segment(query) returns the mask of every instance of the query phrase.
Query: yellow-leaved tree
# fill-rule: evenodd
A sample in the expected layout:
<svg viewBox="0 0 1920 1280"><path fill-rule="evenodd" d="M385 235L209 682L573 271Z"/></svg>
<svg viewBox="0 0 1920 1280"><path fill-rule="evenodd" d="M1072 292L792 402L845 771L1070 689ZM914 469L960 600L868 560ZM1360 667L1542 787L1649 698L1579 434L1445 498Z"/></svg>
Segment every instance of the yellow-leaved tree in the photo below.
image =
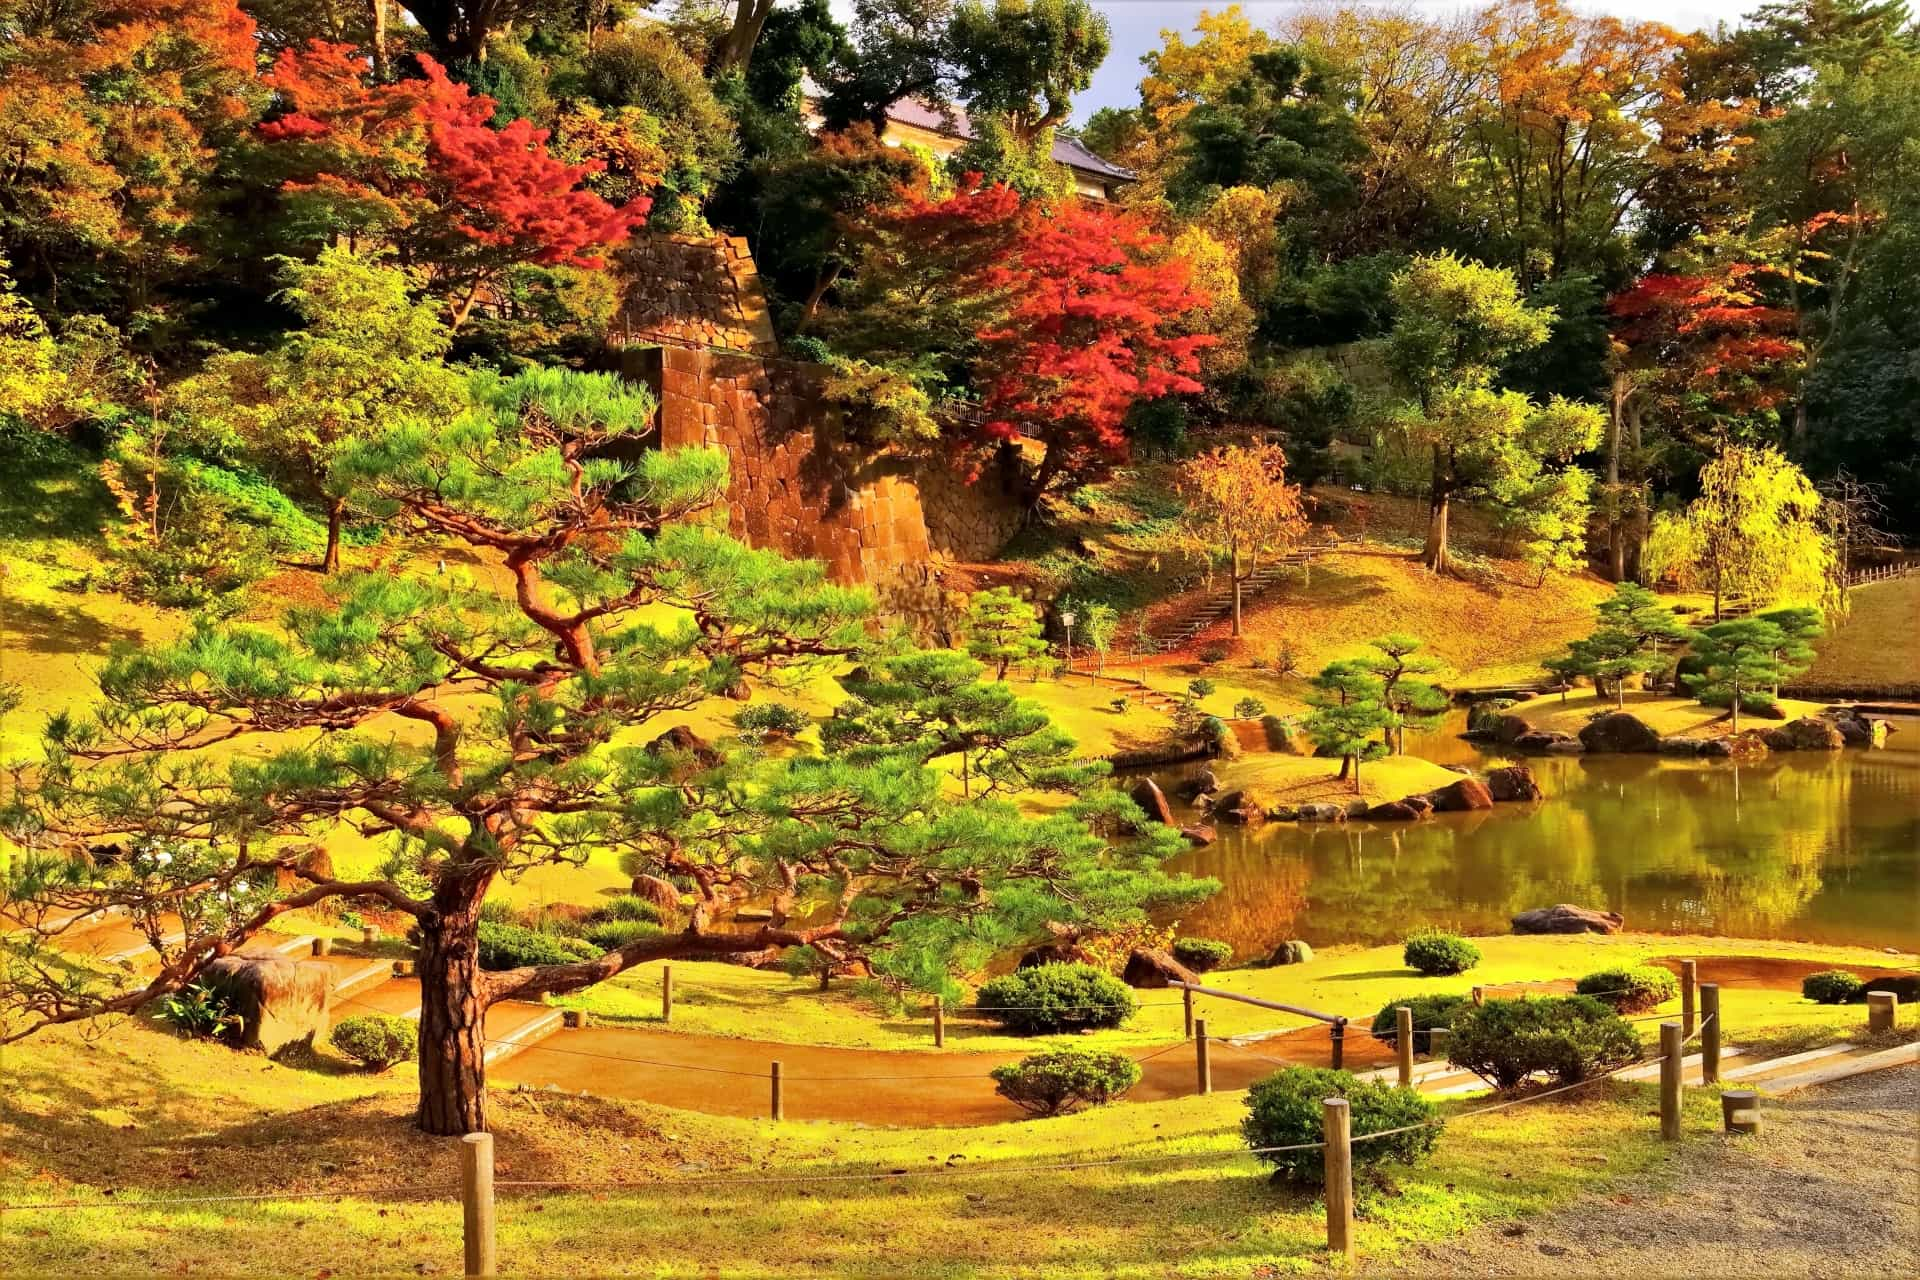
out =
<svg viewBox="0 0 1920 1280"><path fill-rule="evenodd" d="M1276 444L1221 447L1188 460L1180 473L1180 489L1189 502L1188 533L1211 556L1226 563L1232 586L1232 635L1241 636L1243 584L1255 573L1263 557L1280 554L1299 540L1309 526L1301 502L1301 487L1287 481L1285 452Z"/></svg>
<svg viewBox="0 0 1920 1280"><path fill-rule="evenodd" d="M1642 564L1651 580L1670 579L1682 586L1711 592L1717 620L1729 595L1749 596L1757 603L1808 603L1830 610L1839 604L1838 558L1832 537L1821 517L1823 498L1808 477L1779 451L1771 446L1732 445L1725 448L1700 471L1700 495L1683 510L1659 514L1653 523Z"/></svg>

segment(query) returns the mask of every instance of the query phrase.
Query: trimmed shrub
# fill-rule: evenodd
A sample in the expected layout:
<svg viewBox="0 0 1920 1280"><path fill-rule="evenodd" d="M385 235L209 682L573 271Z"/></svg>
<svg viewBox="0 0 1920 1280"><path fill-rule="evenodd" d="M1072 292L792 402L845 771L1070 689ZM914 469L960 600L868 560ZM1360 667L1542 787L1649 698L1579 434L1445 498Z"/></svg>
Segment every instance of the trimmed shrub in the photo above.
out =
<svg viewBox="0 0 1920 1280"><path fill-rule="evenodd" d="M343 1053L373 1071L384 1071L399 1062L413 1058L417 1052L418 1024L414 1020L396 1015L368 1014L345 1018L332 1028L329 1038L332 1044Z"/></svg>
<svg viewBox="0 0 1920 1280"><path fill-rule="evenodd" d="M1679 991L1678 980L1669 970L1656 966L1610 967L1582 977L1576 984L1576 993L1598 999L1623 1014L1649 1011L1666 1001L1676 998Z"/></svg>
<svg viewBox="0 0 1920 1280"><path fill-rule="evenodd" d="M1266 714L1266 704L1258 698L1248 696L1240 699L1234 705L1234 715L1236 719L1245 720L1257 720Z"/></svg>
<svg viewBox="0 0 1920 1280"><path fill-rule="evenodd" d="M537 932L517 925L482 920L478 926L478 955L480 967L485 970L504 970L533 965L564 964L595 957L601 952L584 940Z"/></svg>
<svg viewBox="0 0 1920 1280"><path fill-rule="evenodd" d="M1109 1051L1063 1050L1030 1056L1017 1063L996 1067L989 1073L996 1082L996 1092L1037 1117L1067 1113L1082 1105L1101 1106L1122 1096L1141 1080L1141 1066L1123 1055Z"/></svg>
<svg viewBox="0 0 1920 1280"><path fill-rule="evenodd" d="M733 722L741 733L763 735L768 737L789 738L805 730L811 722L808 716L798 708L777 702L749 705L734 715Z"/></svg>
<svg viewBox="0 0 1920 1280"><path fill-rule="evenodd" d="M1245 1099L1249 1114L1242 1120L1242 1133L1259 1160L1274 1167L1276 1178L1314 1186L1324 1182L1324 1156L1320 1150L1264 1151L1260 1149L1318 1143L1323 1137L1323 1099L1338 1096L1348 1099L1353 1138L1412 1125L1426 1125L1385 1138L1353 1144L1352 1159L1357 1169L1391 1160L1412 1165L1432 1150L1440 1133L1435 1103L1415 1091L1359 1079L1349 1071L1294 1066L1255 1082Z"/></svg>
<svg viewBox="0 0 1920 1280"><path fill-rule="evenodd" d="M1202 664L1214 664L1224 661L1229 657L1231 650L1227 644L1220 642L1210 642L1199 649L1196 656Z"/></svg>
<svg viewBox="0 0 1920 1280"><path fill-rule="evenodd" d="M614 897L592 913L591 922L612 921L643 921L656 924L661 923L664 914L655 903L635 895L627 894Z"/></svg>
<svg viewBox="0 0 1920 1280"><path fill-rule="evenodd" d="M1218 716L1207 715L1201 722L1200 731L1214 756L1229 760L1240 758L1240 748L1238 736L1230 726Z"/></svg>
<svg viewBox="0 0 1920 1280"><path fill-rule="evenodd" d="M1022 1034L1050 1034L1087 1028L1116 1027L1133 1015L1137 1007L1132 991L1114 975L1087 964L1047 964L1020 970L988 981L978 990L977 1007L1010 1030Z"/></svg>
<svg viewBox="0 0 1920 1280"><path fill-rule="evenodd" d="M1372 1032L1389 1046L1397 1045L1398 1024L1396 1010L1404 1005L1412 1011L1414 1048L1417 1053L1430 1053L1432 1046L1430 1032L1435 1028L1451 1028L1461 1008L1471 1006L1469 997L1453 995L1418 995L1391 1001L1376 1014L1371 1025Z"/></svg>
<svg viewBox="0 0 1920 1280"><path fill-rule="evenodd" d="M1228 962L1232 956L1231 944L1211 939L1201 938L1181 938L1173 942L1171 950L1175 959L1196 973L1202 973L1215 969Z"/></svg>
<svg viewBox="0 0 1920 1280"><path fill-rule="evenodd" d="M630 943L663 935L664 931L660 926L650 921L618 919L601 921L590 926L584 932L584 939L595 948L596 952L612 950Z"/></svg>
<svg viewBox="0 0 1920 1280"><path fill-rule="evenodd" d="M1216 691L1216 686L1212 680L1204 678L1196 678L1189 681L1186 687L1189 695L1196 700L1203 700L1213 695Z"/></svg>
<svg viewBox="0 0 1920 1280"><path fill-rule="evenodd" d="M1268 965L1302 964L1312 962L1314 955L1311 946L1303 940L1288 940L1279 944L1268 959Z"/></svg>
<svg viewBox="0 0 1920 1280"><path fill-rule="evenodd" d="M1459 936L1439 930L1424 930L1407 938L1403 951L1403 961L1410 967L1427 976L1451 975L1465 972L1479 963L1481 955L1477 948Z"/></svg>
<svg viewBox="0 0 1920 1280"><path fill-rule="evenodd" d="M1846 971L1835 969L1811 974L1804 978L1802 984L1802 994L1806 998L1822 1004L1845 1004L1862 998L1865 985L1858 977Z"/></svg>
<svg viewBox="0 0 1920 1280"><path fill-rule="evenodd" d="M1291 752L1298 732L1297 725L1289 719L1269 714L1260 717L1269 750L1277 752Z"/></svg>
<svg viewBox="0 0 1920 1280"><path fill-rule="evenodd" d="M223 1037L239 1032L243 1025L243 1018L235 1011L227 991L196 981L163 996L156 1003L156 1017L183 1034L199 1037Z"/></svg>
<svg viewBox="0 0 1920 1280"><path fill-rule="evenodd" d="M1491 1001L1458 1011L1446 1043L1450 1064L1472 1071L1500 1089L1512 1089L1540 1071L1557 1083L1572 1084L1640 1058L1641 1044L1631 1025L1601 1001L1584 995Z"/></svg>

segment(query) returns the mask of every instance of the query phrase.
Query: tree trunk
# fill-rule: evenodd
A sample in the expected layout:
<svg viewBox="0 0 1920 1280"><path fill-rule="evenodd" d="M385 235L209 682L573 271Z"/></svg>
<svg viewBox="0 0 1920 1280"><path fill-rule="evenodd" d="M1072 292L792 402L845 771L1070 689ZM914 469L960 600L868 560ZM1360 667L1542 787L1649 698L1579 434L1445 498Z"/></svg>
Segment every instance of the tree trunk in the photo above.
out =
<svg viewBox="0 0 1920 1280"><path fill-rule="evenodd" d="M1437 573L1445 572L1447 565L1448 521L1452 477L1451 454L1444 446L1436 444L1434 450L1430 505L1430 523L1422 558L1429 569Z"/></svg>
<svg viewBox="0 0 1920 1280"><path fill-rule="evenodd" d="M387 47L387 0L369 0L371 27L371 56L376 80L384 84L391 80L391 70Z"/></svg>
<svg viewBox="0 0 1920 1280"><path fill-rule="evenodd" d="M1232 579L1231 634L1235 638L1242 636L1242 581L1240 556L1237 546L1231 552L1231 563L1230 568Z"/></svg>
<svg viewBox="0 0 1920 1280"><path fill-rule="evenodd" d="M327 539L321 569L324 574L333 574L340 570L340 547L345 504L344 499L329 497L327 507Z"/></svg>
<svg viewBox="0 0 1920 1280"><path fill-rule="evenodd" d="M1741 690L1737 681L1731 685L1732 695L1730 704L1731 714L1731 734L1737 736L1739 732L1739 718L1741 695Z"/></svg>
<svg viewBox="0 0 1920 1280"><path fill-rule="evenodd" d="M1353 790L1356 795L1360 794L1362 790L1360 768L1360 757L1357 755L1352 757L1353 763L1352 778Z"/></svg>
<svg viewBox="0 0 1920 1280"><path fill-rule="evenodd" d="M1630 380L1624 372L1617 372L1614 377L1607 443L1607 465L1606 488L1608 496L1608 529L1611 578L1615 583L1625 581L1625 532L1620 489L1620 455L1626 398L1629 394Z"/></svg>
<svg viewBox="0 0 1920 1280"><path fill-rule="evenodd" d="M419 1100L415 1123L429 1135L456 1136L485 1130L484 1016L489 999L478 959L477 927L479 903L485 892L486 878L475 883L456 881L443 885L434 898L438 914L421 922L422 940L418 963L421 991L419 1038Z"/></svg>
<svg viewBox="0 0 1920 1280"><path fill-rule="evenodd" d="M753 49L774 6L774 0L737 0L735 21L722 45L718 60L719 69L745 71L749 63Z"/></svg>

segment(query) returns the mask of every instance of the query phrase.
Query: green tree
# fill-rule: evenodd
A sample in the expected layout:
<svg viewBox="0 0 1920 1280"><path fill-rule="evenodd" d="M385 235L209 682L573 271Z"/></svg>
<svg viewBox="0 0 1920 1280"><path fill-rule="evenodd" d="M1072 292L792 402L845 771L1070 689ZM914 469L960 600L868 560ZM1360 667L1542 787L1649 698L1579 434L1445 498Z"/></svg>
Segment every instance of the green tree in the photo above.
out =
<svg viewBox="0 0 1920 1280"><path fill-rule="evenodd" d="M1038 611L1010 588L997 587L974 593L969 599L963 621L967 652L975 658L995 665L995 679L1003 681L1010 666L1043 654L1047 647Z"/></svg>
<svg viewBox="0 0 1920 1280"><path fill-rule="evenodd" d="M491 1003L581 989L652 959L810 946L856 951L893 979L932 990L1055 921L1111 928L1207 891L1159 870L1161 845L1110 846L1079 815L1107 820L1103 800L1037 819L997 796L958 805L943 797L942 776L905 751L869 761L742 748L708 764L621 743L755 675L838 661L866 644L866 595L827 583L823 566L745 547L703 517L724 502L727 468L716 450L609 452L629 446L652 422L652 398L609 376L546 371L476 378L474 409L451 420L398 419L334 463L392 522L465 545L500 566L497 575L343 575L325 605L294 608L277 628L201 623L176 644L118 654L99 676L104 699L91 717L60 715L49 724L42 760L17 766L0 820L27 853L12 866L0 904L12 921L48 922L76 910L122 907L161 952L152 978L55 968L56 925L8 935L0 1039L137 1006L182 986L280 916L330 900L370 899L415 921L422 988L419 1125L437 1135L484 1129L484 1013ZM684 887L693 900L685 929L626 941L591 959L486 972L479 968L480 906L491 886L541 866L579 865L598 849ZM389 842L389 860L366 878L338 879L309 853L339 821ZM768 921L724 924L726 904L757 895L774 904ZM95 865L86 848L116 838L134 853L110 867ZM258 750L204 752L239 740Z"/></svg>
<svg viewBox="0 0 1920 1280"><path fill-rule="evenodd" d="M1117 625L1117 613L1113 606L1097 602L1087 606L1083 613L1082 632L1088 646L1096 652L1097 657L1096 680L1104 676L1104 665L1116 634Z"/></svg>
<svg viewBox="0 0 1920 1280"><path fill-rule="evenodd" d="M903 753L924 764L956 758L964 795L973 796L977 779L981 795L1032 790L1079 792L1097 783L1108 772L1102 763L1076 760L1074 739L1054 725L1039 704L1017 697L1004 681L982 682L983 665L951 650L907 653L872 662L839 680L851 698L821 724L821 738L827 748L855 763L868 763Z"/></svg>
<svg viewBox="0 0 1920 1280"><path fill-rule="evenodd" d="M1289 46L1255 52L1226 86L1187 112L1180 124L1179 166L1167 180L1168 195L1182 209L1198 209L1227 188L1300 190L1316 209L1339 208L1351 202L1355 186L1348 166L1364 154L1339 74L1307 49Z"/></svg>
<svg viewBox="0 0 1920 1280"><path fill-rule="evenodd" d="M1631 674L1663 672L1673 665L1674 655L1661 653L1662 642L1677 646L1688 637L1688 631L1669 608L1649 589L1631 582L1618 584L1612 596L1595 607L1599 624L1589 636L1571 643L1563 674L1590 676L1599 693L1612 686L1618 707L1624 707L1625 678ZM1564 668L1550 664L1549 669L1559 672Z"/></svg>
<svg viewBox="0 0 1920 1280"><path fill-rule="evenodd" d="M1523 508L1555 474L1552 463L1561 463L1599 443L1605 416L1599 407L1557 397L1539 406L1522 393L1494 389L1495 372L1510 356L1545 342L1555 315L1551 310L1531 308L1522 300L1511 272L1445 255L1418 258L1393 277L1390 288L1398 313L1387 344L1388 363L1412 401L1399 421L1410 440L1431 451L1430 518L1423 559L1437 573L1447 567L1449 512L1454 496L1478 492L1508 510ZM1563 513L1561 525L1584 524Z"/></svg>
<svg viewBox="0 0 1920 1280"><path fill-rule="evenodd" d="M1378 653L1356 660L1380 682L1376 700L1390 717L1383 725L1383 743L1392 755L1403 753L1405 732L1410 727L1421 733L1437 727L1450 702L1445 690L1426 678L1442 670L1442 663L1419 654L1425 642L1406 633L1393 633L1368 642Z"/></svg>
<svg viewBox="0 0 1920 1280"><path fill-rule="evenodd" d="M963 0L955 8L946 33L947 53L960 94L974 116L999 116L1015 139L1029 143L1068 119L1074 95L1085 91L1110 48L1108 22L1088 0Z"/></svg>
<svg viewBox="0 0 1920 1280"><path fill-rule="evenodd" d="M202 372L177 386L172 398L177 409L223 429L243 452L261 460L285 487L316 500L324 507L327 533L321 571L332 574L340 568L341 536L355 481L337 469L335 461L400 418L431 419L455 416L466 400L463 379L441 361L451 342L436 305L412 300L412 282L403 270L378 265L346 248L329 247L312 263L288 262L281 271L282 297L306 323L265 354L226 353L209 360Z"/></svg>
<svg viewBox="0 0 1920 1280"><path fill-rule="evenodd" d="M1303 728L1319 754L1341 758L1340 778L1351 778L1356 793L1360 792L1360 765L1363 760L1376 759L1388 753L1384 738L1395 720L1395 715L1382 700L1382 681L1365 660L1342 660L1330 664L1311 680L1314 690L1307 698L1313 709L1304 720Z"/></svg>
<svg viewBox="0 0 1920 1280"><path fill-rule="evenodd" d="M1693 633L1693 652L1703 668L1701 673L1684 677L1701 701L1714 704L1724 697L1731 709L1733 733L1738 733L1743 700L1756 693L1773 689L1807 665L1794 655L1811 656L1811 649L1790 639L1783 627L1756 617L1719 622ZM1771 694L1763 696L1763 701L1771 701Z"/></svg>

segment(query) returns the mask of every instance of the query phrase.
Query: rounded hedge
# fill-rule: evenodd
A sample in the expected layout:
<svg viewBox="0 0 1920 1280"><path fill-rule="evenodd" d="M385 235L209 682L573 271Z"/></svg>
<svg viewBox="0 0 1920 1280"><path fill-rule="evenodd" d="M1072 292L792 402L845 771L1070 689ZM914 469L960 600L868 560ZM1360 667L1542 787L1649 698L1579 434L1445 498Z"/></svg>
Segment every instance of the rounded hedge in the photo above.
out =
<svg viewBox="0 0 1920 1280"><path fill-rule="evenodd" d="M1641 1043L1632 1026L1603 1002L1588 996L1575 996L1496 1000L1459 1010L1446 1043L1450 1064L1472 1071L1500 1089L1512 1089L1536 1073L1544 1073L1558 1084L1573 1084L1640 1058Z"/></svg>
<svg viewBox="0 0 1920 1280"><path fill-rule="evenodd" d="M372 1070L381 1071L415 1056L418 1042L418 1023L412 1019L390 1014L368 1014L345 1018L333 1027L329 1037L332 1044L344 1054Z"/></svg>
<svg viewBox="0 0 1920 1280"><path fill-rule="evenodd" d="M1802 984L1802 994L1806 998L1822 1004L1842 1004L1852 1002L1861 998L1865 985L1861 979L1847 971L1836 969L1812 973L1804 978Z"/></svg>
<svg viewBox="0 0 1920 1280"><path fill-rule="evenodd" d="M1132 990L1111 974L1087 964L1045 964L1023 969L992 979L978 988L977 1003L979 1010L1018 1034L1041 1034L1118 1026L1134 1013L1137 1007Z"/></svg>
<svg viewBox="0 0 1920 1280"><path fill-rule="evenodd" d="M1676 998L1679 992L1678 980L1674 974L1660 966L1644 965L1629 967L1623 966L1600 970L1582 977L1576 984L1576 993L1598 999L1624 1014L1649 1011L1664 1002Z"/></svg>
<svg viewBox="0 0 1920 1280"><path fill-rule="evenodd" d="M528 966L571 963L596 957L601 951L585 940L538 932L520 926L482 920L478 925L478 956L480 967L485 970L504 970Z"/></svg>
<svg viewBox="0 0 1920 1280"><path fill-rule="evenodd" d="M744 733L764 735L770 737L790 738L804 731L811 723L810 718L798 708L778 702L749 705L734 715L735 727Z"/></svg>
<svg viewBox="0 0 1920 1280"><path fill-rule="evenodd" d="M1459 936L1439 930L1424 930L1409 937L1404 944L1403 959L1408 966L1427 976L1451 975L1465 972L1479 963L1482 955L1477 948Z"/></svg>
<svg viewBox="0 0 1920 1280"><path fill-rule="evenodd" d="M1324 1099L1339 1096L1348 1100L1353 1138L1414 1125L1423 1126L1372 1141L1353 1143L1352 1158L1356 1169L1391 1160L1412 1165L1432 1150L1441 1131L1435 1103L1415 1091L1359 1079L1349 1071L1304 1067L1287 1068L1253 1084L1245 1100L1249 1114L1242 1120L1242 1133L1259 1160L1274 1167L1276 1177L1306 1185L1324 1182L1324 1153L1319 1148L1294 1151L1262 1150L1318 1143L1323 1139Z"/></svg>
<svg viewBox="0 0 1920 1280"><path fill-rule="evenodd" d="M1083 1105L1103 1105L1124 1095L1142 1078L1141 1067L1131 1059L1115 1052L1070 1049L1039 1054L994 1069L989 1073L996 1082L996 1092L1035 1116L1061 1115Z"/></svg>
<svg viewBox="0 0 1920 1280"><path fill-rule="evenodd" d="M1197 973L1202 973L1215 969L1228 962L1232 956L1231 945L1217 940L1202 938L1181 938L1174 941L1171 948L1173 957L1183 965Z"/></svg>
<svg viewBox="0 0 1920 1280"><path fill-rule="evenodd" d="M1371 1027L1375 1036L1390 1046L1398 1046L1397 1009L1403 1005L1411 1009L1414 1028L1414 1048L1417 1053L1430 1053L1432 1046L1430 1032L1436 1028L1451 1028L1459 1009L1472 1005L1469 997L1453 995L1419 995L1391 1001L1375 1015Z"/></svg>

